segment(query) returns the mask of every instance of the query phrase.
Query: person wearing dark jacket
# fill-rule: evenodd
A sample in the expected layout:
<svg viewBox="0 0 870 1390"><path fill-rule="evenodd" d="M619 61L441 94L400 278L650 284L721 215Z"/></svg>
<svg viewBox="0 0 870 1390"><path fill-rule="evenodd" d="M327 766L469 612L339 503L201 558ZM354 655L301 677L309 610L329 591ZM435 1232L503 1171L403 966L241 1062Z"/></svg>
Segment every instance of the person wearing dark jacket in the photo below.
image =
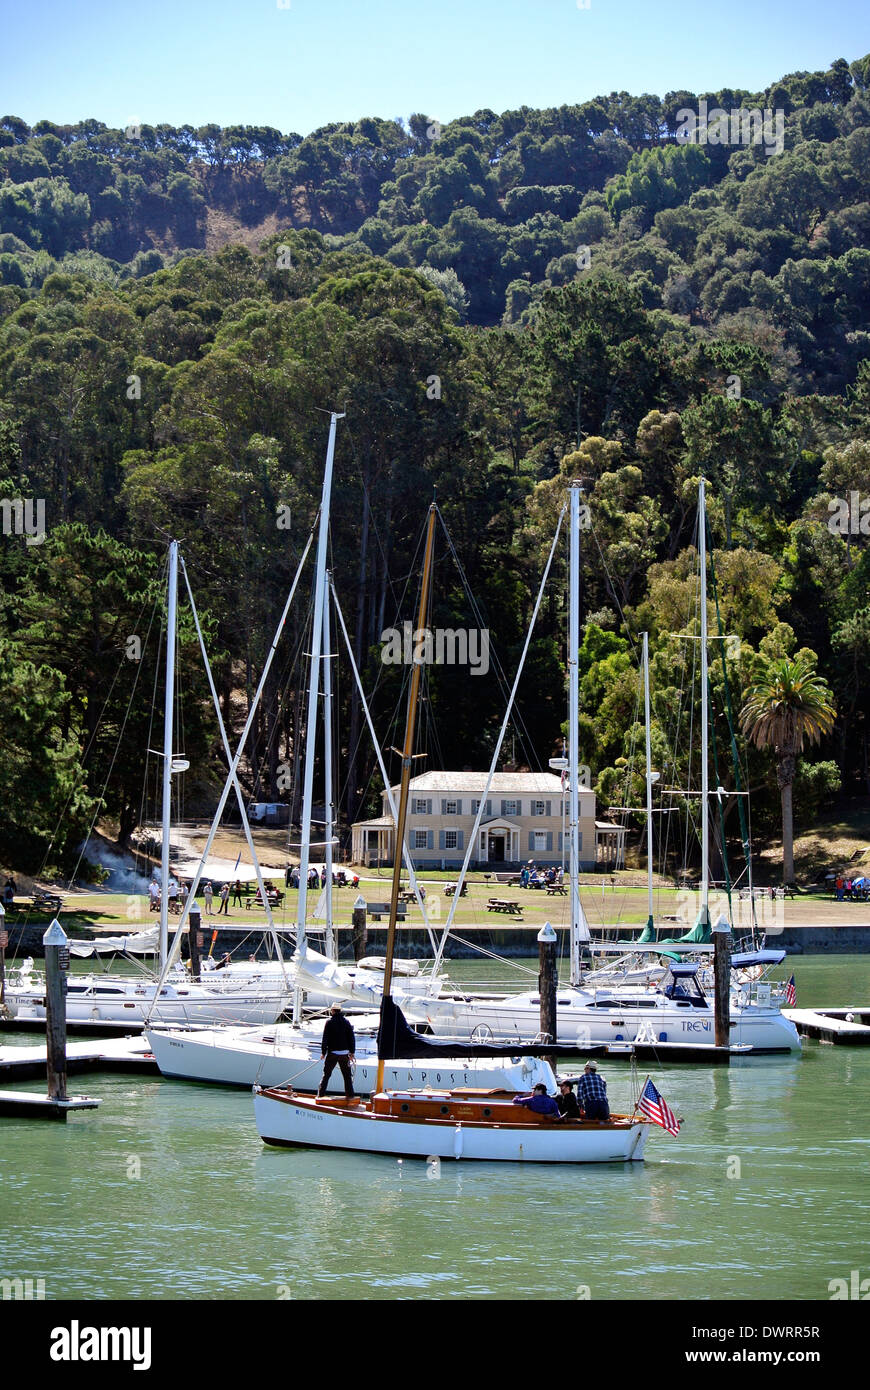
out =
<svg viewBox="0 0 870 1390"><path fill-rule="evenodd" d="M330 1016L325 1025L322 1037L321 1048L324 1069L318 1093L321 1097L326 1094L328 1083L334 1069L338 1064L345 1084L345 1094L347 1098L354 1098L353 1077L350 1064L355 1060L355 1034L351 1024L341 1011L341 1005L337 1003L331 1006Z"/></svg>
<svg viewBox="0 0 870 1390"><path fill-rule="evenodd" d="M573 1082L563 1080L560 1084L560 1094L555 1098L562 1120L579 1120L581 1116L579 1104L573 1090Z"/></svg>

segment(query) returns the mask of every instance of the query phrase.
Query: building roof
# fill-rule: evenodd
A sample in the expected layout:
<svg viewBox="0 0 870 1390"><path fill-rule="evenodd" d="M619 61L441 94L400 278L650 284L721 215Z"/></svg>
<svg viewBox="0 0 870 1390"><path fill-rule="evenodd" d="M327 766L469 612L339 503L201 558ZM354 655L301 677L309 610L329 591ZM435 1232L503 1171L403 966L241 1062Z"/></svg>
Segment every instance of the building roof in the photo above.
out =
<svg viewBox="0 0 870 1390"><path fill-rule="evenodd" d="M352 829L362 827L370 829L394 829L394 822L391 816L383 816L369 820L353 823Z"/></svg>
<svg viewBox="0 0 870 1390"><path fill-rule="evenodd" d="M434 771L425 773L411 779L410 788L413 793L432 792L443 793L484 793L489 775L485 772L467 772ZM538 794L561 795L561 782L559 777L552 773L498 772L493 775L489 795L507 795L511 793L528 796ZM398 783L393 790L398 790Z"/></svg>

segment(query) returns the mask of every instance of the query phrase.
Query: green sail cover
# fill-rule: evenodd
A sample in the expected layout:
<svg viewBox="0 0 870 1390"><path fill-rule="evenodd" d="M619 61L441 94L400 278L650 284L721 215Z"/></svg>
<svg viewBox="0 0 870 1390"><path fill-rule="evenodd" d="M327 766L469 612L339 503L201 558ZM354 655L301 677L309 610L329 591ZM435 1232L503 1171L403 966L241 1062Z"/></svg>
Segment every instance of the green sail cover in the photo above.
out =
<svg viewBox="0 0 870 1390"><path fill-rule="evenodd" d="M712 933L708 918L702 911L699 915L693 928L679 939L682 942L694 944L707 944L712 942Z"/></svg>
<svg viewBox="0 0 870 1390"><path fill-rule="evenodd" d="M650 917L641 935L638 939L638 944L646 944L655 943L657 939L657 934L654 926L652 917Z"/></svg>

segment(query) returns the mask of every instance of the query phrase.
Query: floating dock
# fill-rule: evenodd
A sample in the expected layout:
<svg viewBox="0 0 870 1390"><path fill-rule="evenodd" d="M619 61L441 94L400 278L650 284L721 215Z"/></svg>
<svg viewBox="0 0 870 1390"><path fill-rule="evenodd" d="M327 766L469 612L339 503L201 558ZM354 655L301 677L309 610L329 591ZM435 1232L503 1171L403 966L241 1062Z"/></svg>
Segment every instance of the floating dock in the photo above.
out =
<svg viewBox="0 0 870 1390"><path fill-rule="evenodd" d="M16 1118L33 1118L54 1119L64 1121L70 1111L95 1109L102 1103L99 1099L91 1097L72 1097L65 1100L60 1100L44 1095L22 1091L2 1090L0 1094L0 1116Z"/></svg>
<svg viewBox="0 0 870 1390"><path fill-rule="evenodd" d="M605 1044L607 1056L633 1055L640 1061L657 1061L705 1063L713 1065L728 1065L733 1058L764 1055L747 1045L718 1046L714 1044L697 1044L674 1042L646 1042L641 1041L626 1044L614 1043Z"/></svg>
<svg viewBox="0 0 870 1390"><path fill-rule="evenodd" d="M114 1037L144 1030L145 1025L132 1020L115 1021L102 1019L68 1021L66 1027L67 1036L93 1036ZM45 1020L27 1016L0 1017L0 1032L14 1032L45 1033Z"/></svg>
<svg viewBox="0 0 870 1390"><path fill-rule="evenodd" d="M811 1009L783 1009L783 1015L792 1021L801 1035L827 1043L846 1045L870 1045L870 1007L849 1007Z"/></svg>
<svg viewBox="0 0 870 1390"><path fill-rule="evenodd" d="M90 1071L115 1071L142 1074L159 1074L159 1069L144 1037L131 1037L100 1039L68 1044L66 1052L66 1068L68 1074ZM8 1046L0 1047L0 1078L11 1079L45 1078L47 1063L46 1045L42 1044L28 1047Z"/></svg>

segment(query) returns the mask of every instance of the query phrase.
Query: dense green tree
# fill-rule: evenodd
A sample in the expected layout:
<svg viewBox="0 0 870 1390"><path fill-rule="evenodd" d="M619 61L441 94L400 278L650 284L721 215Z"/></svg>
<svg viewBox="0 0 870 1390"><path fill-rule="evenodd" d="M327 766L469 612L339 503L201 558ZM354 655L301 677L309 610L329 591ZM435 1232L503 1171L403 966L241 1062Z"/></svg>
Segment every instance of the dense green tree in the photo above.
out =
<svg viewBox="0 0 870 1390"><path fill-rule="evenodd" d="M540 414L551 422L551 430L567 443L620 426L633 432L643 415L652 405L662 374L662 364L639 296L612 274L592 274L562 289L546 291L532 331L532 357Z"/></svg>

